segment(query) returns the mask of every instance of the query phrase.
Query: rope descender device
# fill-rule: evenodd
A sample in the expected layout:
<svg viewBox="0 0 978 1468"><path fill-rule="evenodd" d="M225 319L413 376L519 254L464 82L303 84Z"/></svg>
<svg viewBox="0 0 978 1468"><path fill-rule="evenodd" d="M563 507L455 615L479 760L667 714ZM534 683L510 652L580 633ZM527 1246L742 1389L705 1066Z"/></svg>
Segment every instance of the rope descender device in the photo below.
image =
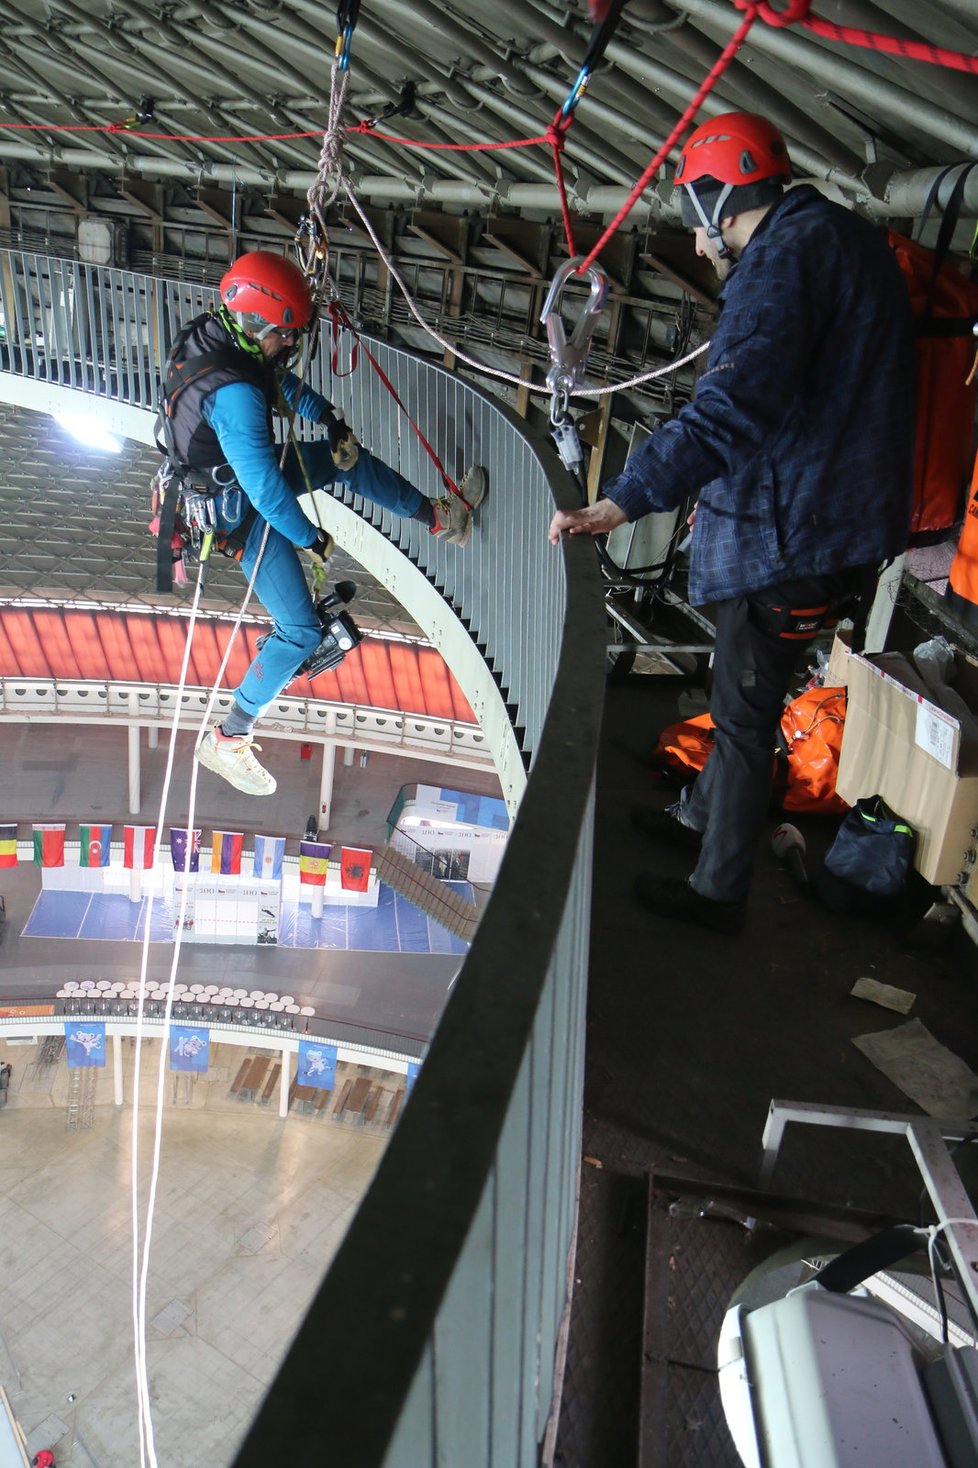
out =
<svg viewBox="0 0 978 1468"><path fill-rule="evenodd" d="M551 421L557 423L566 416L568 399L583 375L591 349L591 341L599 318L603 311L609 288L608 277L599 265L591 263L584 272L590 281L590 296L568 341L560 311L560 300L565 285L583 263L582 257L573 257L559 268L551 284L539 320L546 330L552 365L545 379L553 397Z"/></svg>

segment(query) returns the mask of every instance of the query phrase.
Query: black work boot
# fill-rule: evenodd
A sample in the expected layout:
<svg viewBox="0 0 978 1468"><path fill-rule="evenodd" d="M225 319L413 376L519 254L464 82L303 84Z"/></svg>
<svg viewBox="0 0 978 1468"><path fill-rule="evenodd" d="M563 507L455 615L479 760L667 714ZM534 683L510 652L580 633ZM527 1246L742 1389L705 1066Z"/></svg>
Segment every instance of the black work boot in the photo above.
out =
<svg viewBox="0 0 978 1468"><path fill-rule="evenodd" d="M742 901L725 901L710 899L703 896L690 886L687 880L661 876L644 871L637 876L634 887L635 895L641 904L659 916L689 923L727 935L737 934L742 930L746 917L746 903Z"/></svg>

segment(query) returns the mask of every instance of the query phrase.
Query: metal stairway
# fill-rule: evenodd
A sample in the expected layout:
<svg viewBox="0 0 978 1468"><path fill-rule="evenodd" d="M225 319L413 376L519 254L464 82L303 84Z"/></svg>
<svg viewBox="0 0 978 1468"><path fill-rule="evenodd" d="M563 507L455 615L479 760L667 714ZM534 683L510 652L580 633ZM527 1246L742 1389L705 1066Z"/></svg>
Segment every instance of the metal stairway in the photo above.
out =
<svg viewBox="0 0 978 1468"><path fill-rule="evenodd" d="M407 855L388 844L376 857L376 872L379 879L463 941L471 942L479 920L479 911L472 904L441 881L422 869Z"/></svg>

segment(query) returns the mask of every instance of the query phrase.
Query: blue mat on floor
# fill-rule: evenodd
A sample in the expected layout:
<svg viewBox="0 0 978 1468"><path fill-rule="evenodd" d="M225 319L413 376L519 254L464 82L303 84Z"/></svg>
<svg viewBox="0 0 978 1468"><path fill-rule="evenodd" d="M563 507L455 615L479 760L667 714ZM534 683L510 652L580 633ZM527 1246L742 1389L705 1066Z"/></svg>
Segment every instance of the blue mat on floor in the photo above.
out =
<svg viewBox="0 0 978 1468"><path fill-rule="evenodd" d="M376 908L326 905L321 919L312 918L310 905L284 902L280 921L279 945L284 947L413 953L465 954L467 945L383 883ZM40 893L23 931L23 937L33 937L119 941L143 941L148 898L134 904L126 895L48 890ZM172 942L172 916L168 900L154 898L150 915L150 942ZM472 901L472 890L467 882L445 883Z"/></svg>

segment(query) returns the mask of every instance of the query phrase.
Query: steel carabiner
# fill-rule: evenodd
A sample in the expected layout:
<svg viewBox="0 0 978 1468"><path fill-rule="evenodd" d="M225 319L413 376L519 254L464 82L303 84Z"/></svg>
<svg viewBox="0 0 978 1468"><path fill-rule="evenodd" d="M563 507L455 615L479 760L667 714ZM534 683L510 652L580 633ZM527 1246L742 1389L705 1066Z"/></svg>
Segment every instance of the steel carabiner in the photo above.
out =
<svg viewBox="0 0 978 1468"><path fill-rule="evenodd" d="M590 295L581 316L568 341L560 313L560 298L565 284L583 263L583 257L574 257L563 264L558 270L550 287L539 320L546 329L552 364L545 381L555 397L560 393L570 394L578 384L585 370L591 347L591 340L608 295L609 281L603 269L597 264L589 265L584 273L590 281Z"/></svg>

